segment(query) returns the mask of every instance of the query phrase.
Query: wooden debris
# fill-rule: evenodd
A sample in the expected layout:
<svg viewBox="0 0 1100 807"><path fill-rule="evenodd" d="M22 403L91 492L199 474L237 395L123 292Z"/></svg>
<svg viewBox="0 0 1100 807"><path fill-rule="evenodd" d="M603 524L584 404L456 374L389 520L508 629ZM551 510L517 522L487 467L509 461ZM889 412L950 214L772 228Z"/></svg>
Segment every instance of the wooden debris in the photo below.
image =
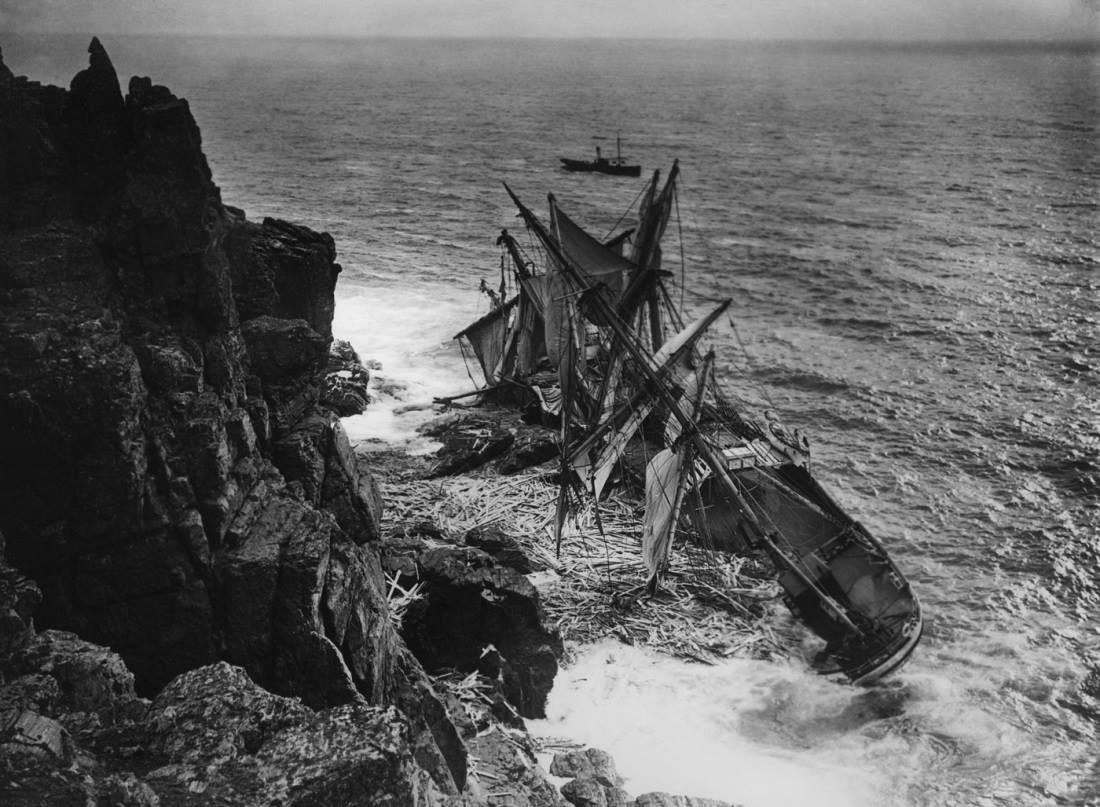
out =
<svg viewBox="0 0 1100 807"><path fill-rule="evenodd" d="M617 491L597 505L587 502L566 524L560 556L554 553L553 518L558 489L550 474L536 468L514 476L499 476L486 468L463 475L429 480L406 476L379 479L387 510L386 531L400 536L408 523L430 522L448 539L460 544L468 531L493 525L516 540L536 569L553 570L558 579L540 593L549 619L556 623L567 646L590 644L614 635L624 642L689 660L710 664L735 655L770 657L783 654L782 647L762 616L779 591L767 566L753 559L708 551L681 539L672 554L670 568L654 597L647 596L641 550L641 503Z"/></svg>

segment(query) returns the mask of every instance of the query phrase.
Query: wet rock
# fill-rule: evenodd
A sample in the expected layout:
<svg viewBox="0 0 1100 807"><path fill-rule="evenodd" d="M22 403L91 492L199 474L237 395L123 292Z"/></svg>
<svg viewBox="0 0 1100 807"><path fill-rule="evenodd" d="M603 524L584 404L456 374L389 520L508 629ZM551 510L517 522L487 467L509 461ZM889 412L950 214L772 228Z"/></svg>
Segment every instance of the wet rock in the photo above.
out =
<svg viewBox="0 0 1100 807"><path fill-rule="evenodd" d="M322 382L321 375L329 342L310 327L306 320L287 320L265 315L246 321L240 329L248 350L251 370L259 380L263 397L269 409L273 426L277 432L287 431L311 410L319 397Z"/></svg>
<svg viewBox="0 0 1100 807"><path fill-rule="evenodd" d="M461 425L437 436L443 446L437 451L437 461L427 474L430 478L467 472L482 466L506 453L512 446L515 440L515 431L492 422L483 420L465 420Z"/></svg>
<svg viewBox="0 0 1100 807"><path fill-rule="evenodd" d="M527 574L533 571L532 563L514 538L506 534L498 527L493 525L481 528L476 528L468 532L464 538L466 544L481 550L492 556L497 563L512 569L521 574Z"/></svg>
<svg viewBox="0 0 1100 807"><path fill-rule="evenodd" d="M401 661L404 673L394 701L409 721L412 728L411 742L414 757L420 766L431 774L434 781L447 793L466 788L468 771L468 751L462 736L443 699L437 694L425 672L414 659L406 658Z"/></svg>
<svg viewBox="0 0 1100 807"><path fill-rule="evenodd" d="M559 439L554 433L539 427L524 427L519 429L514 443L508 452L499 462L497 468L500 473L506 475L513 474L531 467L539 465L559 457L560 452Z"/></svg>
<svg viewBox="0 0 1100 807"><path fill-rule="evenodd" d="M41 600L41 593L37 585L9 565L3 556L4 546L4 535L0 532L0 658L11 656L22 650L33 636L32 615Z"/></svg>
<svg viewBox="0 0 1100 807"><path fill-rule="evenodd" d="M567 778L589 779L606 786L618 787L622 785L624 780L617 772L613 758L605 751L595 748L589 748L556 754L551 762L550 773L556 776Z"/></svg>
<svg viewBox="0 0 1100 807"><path fill-rule="evenodd" d="M561 791L564 798L575 807L607 807L607 800L602 786L593 779L574 779L562 786Z"/></svg>
<svg viewBox="0 0 1100 807"><path fill-rule="evenodd" d="M327 342L332 338L331 325L335 308L334 289L341 267L335 261L336 253L335 244L330 235L274 218L265 218L260 225L247 221L240 210L230 210L225 249L231 263L232 283L242 322L263 316L302 320Z"/></svg>
<svg viewBox="0 0 1100 807"><path fill-rule="evenodd" d="M491 647L499 654L499 676L505 696L523 717L544 717L546 700L557 671L557 659L564 653L560 637L545 625L537 591L521 574L494 561L490 555L475 548L430 547L416 557L417 578L425 583L423 598L409 607L402 632L408 646L429 671L452 668L469 672L481 668L484 651Z"/></svg>
<svg viewBox="0 0 1100 807"><path fill-rule="evenodd" d="M21 653L0 664L0 671L13 676L47 676L57 683L56 697L51 697L51 712L62 710L95 714L107 721L143 714L145 705L135 692L133 675L118 655L106 648L83 640L71 633L50 630L34 636Z"/></svg>
<svg viewBox="0 0 1100 807"><path fill-rule="evenodd" d="M351 344L345 340L335 339L330 347L328 362L321 394L321 403L342 417L357 415L365 411L371 400L369 392L371 378L369 369L364 366Z"/></svg>
<svg viewBox="0 0 1100 807"><path fill-rule="evenodd" d="M100 783L97 789L98 803L109 805L113 807L160 807L161 800L150 786L138 778L133 773L128 772L120 774L112 774Z"/></svg>
<svg viewBox="0 0 1100 807"><path fill-rule="evenodd" d="M514 807L566 807L567 803L537 763L534 755L523 734L498 729L494 729L478 736L469 743L470 753L477 761L477 772L484 780L485 785L496 797L488 803L504 803Z"/></svg>
<svg viewBox="0 0 1100 807"><path fill-rule="evenodd" d="M371 804L416 805L438 801L441 793L428 774L413 762L407 722L397 710L352 703L315 713L293 699L281 698L259 688L240 670L223 663L179 676L153 702L149 721L154 728L147 750L152 759L162 762L144 778L164 804L230 803L239 805Z"/></svg>
<svg viewBox="0 0 1100 807"><path fill-rule="evenodd" d="M316 410L273 443L274 461L288 481L301 483L306 502L331 512L345 532L358 543L378 539L382 516L382 501L369 467L369 459L357 457L337 416Z"/></svg>
<svg viewBox="0 0 1100 807"><path fill-rule="evenodd" d="M0 758L4 758L19 768L27 768L38 765L46 767L67 767L72 763L74 751L71 739L68 733L59 722L29 710L20 710L0 714Z"/></svg>

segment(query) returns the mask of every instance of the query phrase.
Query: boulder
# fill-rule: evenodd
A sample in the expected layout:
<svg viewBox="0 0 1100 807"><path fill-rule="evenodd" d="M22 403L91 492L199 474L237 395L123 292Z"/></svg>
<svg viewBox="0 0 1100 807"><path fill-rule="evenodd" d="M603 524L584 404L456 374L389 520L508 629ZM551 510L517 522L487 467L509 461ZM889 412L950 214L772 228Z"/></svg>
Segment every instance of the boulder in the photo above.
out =
<svg viewBox="0 0 1100 807"><path fill-rule="evenodd" d="M140 716L147 705L136 695L133 675L119 656L106 648L83 640L71 633L49 630L35 636L20 654L11 657L0 666L5 676L25 676L24 680L44 675L56 683L45 685L51 691L49 705L43 713L81 712L95 715L104 721Z"/></svg>
<svg viewBox="0 0 1100 807"><path fill-rule="evenodd" d="M553 432L540 427L523 426L518 428L514 442L510 449L498 462L497 469L501 474L508 475L557 459L560 454L560 438Z"/></svg>
<svg viewBox="0 0 1100 807"><path fill-rule="evenodd" d="M606 786L621 786L624 780L618 773L613 759L607 752L594 747L555 754L550 767L550 773L558 777L569 778L590 779Z"/></svg>
<svg viewBox="0 0 1100 807"><path fill-rule="evenodd" d="M151 730L145 753L156 767L143 778L164 805L225 803L252 805L382 804L412 807L439 801L442 793L429 775L414 762L409 743L410 729L404 716L394 708L371 707L359 701L315 713L294 699L277 697L255 685L241 669L221 663L179 676L152 703L149 719Z"/></svg>
<svg viewBox="0 0 1100 807"><path fill-rule="evenodd" d="M520 574L529 574L534 570L531 562L518 543L513 537L508 535L495 525L474 528L465 534L464 541L467 545L481 550L492 556L495 561L501 565L512 569Z"/></svg>
<svg viewBox="0 0 1100 807"><path fill-rule="evenodd" d="M429 672L452 668L468 672L484 668L487 653L494 661L492 673L498 676L505 696L523 717L544 717L546 702L564 648L559 635L546 625L538 593L522 574L499 564L485 552L471 547L429 547L415 558L417 578L425 583L423 598L409 606L402 630L406 643Z"/></svg>
<svg viewBox="0 0 1100 807"><path fill-rule="evenodd" d="M497 797L487 801L491 804L502 803L515 807L567 807L567 803L558 790L548 779L545 772L538 764L533 751L525 735L514 731L499 729L492 729L479 735L469 743L470 753L476 761L478 774L485 779L485 787Z"/></svg>
<svg viewBox="0 0 1100 807"><path fill-rule="evenodd" d="M574 807L625 807L633 804L633 800L621 786L624 780L617 772L613 759L607 752L595 747L555 754L549 770L552 775L571 779L560 788L563 795Z"/></svg>
<svg viewBox="0 0 1100 807"><path fill-rule="evenodd" d="M426 436L434 437L443 444L436 454L436 462L427 473L427 477L437 477L467 472L482 466L506 453L515 441L515 430L492 419L464 415L453 417L445 417L421 427L420 432Z"/></svg>
<svg viewBox="0 0 1100 807"><path fill-rule="evenodd" d="M371 378L369 369L363 364L351 344L345 340L335 339L331 344L321 395L321 403L341 417L347 417L363 413L371 401L369 387Z"/></svg>
<svg viewBox="0 0 1100 807"><path fill-rule="evenodd" d="M564 798L575 807L609 807L604 787L592 779L574 779L561 786L561 792Z"/></svg>

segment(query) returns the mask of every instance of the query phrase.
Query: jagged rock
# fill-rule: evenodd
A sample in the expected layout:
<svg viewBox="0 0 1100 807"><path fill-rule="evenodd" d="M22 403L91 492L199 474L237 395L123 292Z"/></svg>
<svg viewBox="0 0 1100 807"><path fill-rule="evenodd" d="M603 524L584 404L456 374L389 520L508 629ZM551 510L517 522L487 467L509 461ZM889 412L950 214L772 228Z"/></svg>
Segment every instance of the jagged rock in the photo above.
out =
<svg viewBox="0 0 1100 807"><path fill-rule="evenodd" d="M634 799L624 790L620 787L615 787L603 786L604 797L608 807L636 807Z"/></svg>
<svg viewBox="0 0 1100 807"><path fill-rule="evenodd" d="M593 779L586 778L582 779L578 778L565 783L561 788L561 792L564 798L575 807L609 807L603 785Z"/></svg>
<svg viewBox="0 0 1100 807"><path fill-rule="evenodd" d="M605 751L595 748L563 752L555 755L550 766L550 773L556 776L568 778L590 779L606 786L621 786L624 780L617 772L613 758Z"/></svg>
<svg viewBox="0 0 1100 807"><path fill-rule="evenodd" d="M328 362L321 394L321 403L342 417L357 415L365 411L372 399L369 393L370 371L363 364L351 344L345 340L335 339L330 347Z"/></svg>
<svg viewBox="0 0 1100 807"><path fill-rule="evenodd" d="M366 460L357 458L337 417L318 411L300 421L288 432L273 443L274 461L288 481L301 483L306 502L314 506L324 508L333 514L344 531L358 543L378 539L382 515L381 498Z"/></svg>
<svg viewBox="0 0 1100 807"><path fill-rule="evenodd" d="M71 164L75 165L81 192L97 193L114 183L117 168L129 143L130 128L126 116L125 105L116 72L106 52L97 38L93 38L89 46L89 67L76 74L71 83L64 114L67 138L66 149L72 156Z"/></svg>
<svg viewBox="0 0 1100 807"><path fill-rule="evenodd" d="M510 475L559 457L560 452L559 439L554 433L540 427L523 427L518 430L513 444L509 451L498 463L497 469L501 474Z"/></svg>
<svg viewBox="0 0 1100 807"><path fill-rule="evenodd" d="M294 700L271 695L251 682L242 670L222 663L187 673L174 680L154 701L149 721L153 729L146 752L161 764L144 778L165 805L228 803L243 805L383 804L412 807L438 800L441 792L427 773L413 762L407 723L397 710L352 703L315 713Z"/></svg>
<svg viewBox="0 0 1100 807"><path fill-rule="evenodd" d="M436 783L453 782L456 790L462 790L467 784L468 767L467 748L442 699L437 695L424 671L414 659L406 657L402 662L404 674L394 701L410 722L413 729L412 741L414 757L423 769L429 772Z"/></svg>
<svg viewBox="0 0 1100 807"><path fill-rule="evenodd" d="M146 705L135 693L134 677L117 654L105 648L83 640L71 633L49 630L35 636L19 654L0 664L0 672L7 676L32 676L44 674L56 681L58 693L52 709L97 714L105 720L123 719L127 715L132 717L143 713Z"/></svg>
<svg viewBox="0 0 1100 807"><path fill-rule="evenodd" d="M471 755L477 760L477 772L484 775L487 786L511 807L567 807L567 803L539 766L531 750L517 733L496 729L481 734L469 743ZM501 803L493 799L490 804Z"/></svg>
<svg viewBox="0 0 1100 807"><path fill-rule="evenodd" d="M43 673L16 674L13 678L11 672L5 672L6 682L0 686L0 712L29 710L51 718L58 714L61 697L60 686L56 678Z"/></svg>
<svg viewBox="0 0 1100 807"><path fill-rule="evenodd" d="M58 721L38 714L30 710L13 710L6 713L0 713L0 757L18 769L26 769L42 763L46 767L68 767L72 762L74 753L71 739L68 733Z"/></svg>
<svg viewBox="0 0 1100 807"><path fill-rule="evenodd" d="M265 315L246 321L240 328L248 351L251 370L261 382L262 394L270 410L271 421L276 431L285 432L308 413L319 397L321 386L321 371L324 365L328 342L303 319L287 320Z"/></svg>
<svg viewBox="0 0 1100 807"><path fill-rule="evenodd" d="M437 460L427 474L429 478L466 472L479 467L499 457L511 448L515 440L515 430L493 419L462 414L450 413L418 428L419 433L439 440L443 445L437 452Z"/></svg>
<svg viewBox="0 0 1100 807"><path fill-rule="evenodd" d="M373 703L389 702L400 640L390 622L381 582L381 572L375 552L350 540L330 514L321 513L267 485L258 485L229 527L226 546L215 555L214 597L224 607L222 656L244 667L256 680L282 694L301 694L311 706L333 705L355 699L360 692Z"/></svg>
<svg viewBox="0 0 1100 807"><path fill-rule="evenodd" d="M249 320L242 325L242 330L248 350L252 371L264 381L277 384L288 379L295 380L302 374L313 376L323 367L324 355L329 343L303 319L286 320L266 315Z"/></svg>
<svg viewBox="0 0 1100 807"><path fill-rule="evenodd" d="M241 211L231 210L229 232L224 246L231 263L233 286L242 322L261 316L303 320L327 342L332 338L331 325L335 308L334 288L341 267L335 263L336 248L330 235L274 218L265 218L260 226L247 221Z"/></svg>
<svg viewBox="0 0 1100 807"><path fill-rule="evenodd" d="M416 558L418 578L426 583L423 598L409 606L402 633L410 649L430 672L450 667L468 672L481 668L483 651L491 645L500 654L499 674L505 696L523 717L544 717L547 699L563 649L560 637L544 625L543 614L537 591L522 575L495 562L489 555L475 548L436 547L426 550Z"/></svg>
<svg viewBox="0 0 1100 807"><path fill-rule="evenodd" d="M532 563L514 538L506 534L498 527L494 525L472 529L464 536L464 540L467 545L480 549L490 555L500 564L512 569L521 574L527 574L533 571Z"/></svg>
<svg viewBox="0 0 1100 807"><path fill-rule="evenodd" d="M122 774L113 774L107 777L97 788L98 803L109 805L113 807L160 807L161 803L160 799L149 785L139 779L132 773L127 772Z"/></svg>
<svg viewBox="0 0 1100 807"><path fill-rule="evenodd" d="M4 535L0 532L0 658L11 656L21 651L33 636L32 615L41 600L41 593L37 585L9 565L3 556L4 544Z"/></svg>

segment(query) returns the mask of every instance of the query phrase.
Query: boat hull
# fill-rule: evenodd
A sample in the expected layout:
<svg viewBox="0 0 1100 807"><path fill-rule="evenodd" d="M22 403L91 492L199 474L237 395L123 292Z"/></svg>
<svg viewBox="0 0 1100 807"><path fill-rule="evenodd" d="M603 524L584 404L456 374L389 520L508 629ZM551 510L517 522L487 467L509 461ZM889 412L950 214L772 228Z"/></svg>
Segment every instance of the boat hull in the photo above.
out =
<svg viewBox="0 0 1100 807"><path fill-rule="evenodd" d="M800 621L827 643L813 666L822 674L842 674L855 684L871 684L900 668L913 652L924 630L920 604L910 586L880 544L859 524L846 515L803 467L781 462L769 467L767 452L757 449L758 463L729 469L731 475L749 495L754 518L738 514L737 504L720 495L719 487L701 487L706 496L702 512L693 514L717 547L738 552L745 544L762 546L780 573L778 577L787 606ZM752 520L775 529L775 535L763 541L753 535Z"/></svg>
<svg viewBox="0 0 1100 807"><path fill-rule="evenodd" d="M600 159L593 161L578 160L560 157L564 170L572 172L593 172L619 176L624 176L639 177L642 169L639 165L629 165L606 159Z"/></svg>

